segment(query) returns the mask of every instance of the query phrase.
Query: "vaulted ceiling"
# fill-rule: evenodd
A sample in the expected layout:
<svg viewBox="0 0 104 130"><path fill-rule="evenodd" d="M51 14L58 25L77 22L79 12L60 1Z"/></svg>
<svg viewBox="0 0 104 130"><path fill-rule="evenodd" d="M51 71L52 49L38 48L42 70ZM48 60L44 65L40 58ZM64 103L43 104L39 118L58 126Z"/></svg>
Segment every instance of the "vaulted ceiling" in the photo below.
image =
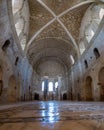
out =
<svg viewBox="0 0 104 130"><path fill-rule="evenodd" d="M56 59L62 62L69 68L70 68L72 64L71 61L70 56L71 54L76 61L79 55L78 43L80 30L81 23L86 11L90 5L95 1L93 0L28 0L30 13L30 25L29 32L28 43L26 49L27 55L31 64L33 65L35 69L38 64L40 64L41 60L47 58L52 59L50 58L57 60Z"/></svg>

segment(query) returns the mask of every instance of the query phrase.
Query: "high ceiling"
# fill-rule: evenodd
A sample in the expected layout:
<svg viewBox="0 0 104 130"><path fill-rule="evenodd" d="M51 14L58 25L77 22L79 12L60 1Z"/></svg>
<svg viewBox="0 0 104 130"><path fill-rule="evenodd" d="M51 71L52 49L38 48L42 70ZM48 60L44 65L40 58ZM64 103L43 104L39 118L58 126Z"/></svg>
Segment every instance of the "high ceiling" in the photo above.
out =
<svg viewBox="0 0 104 130"><path fill-rule="evenodd" d="M32 31L29 31L29 43L33 42L35 40L42 39L40 38L55 37L62 38L63 40L67 40L67 41L71 40L72 44L74 44L75 47L78 41L79 32L82 19L87 9L93 1L93 0L55 0L28 0L29 4L30 14L30 30Z"/></svg>
<svg viewBox="0 0 104 130"><path fill-rule="evenodd" d="M28 42L26 48L27 55L29 59L30 62L36 71L37 66L42 62L49 59L60 61L67 67L69 68L72 66L72 62L70 56L73 56L74 60L77 60L79 55L79 47L78 42L79 44L79 38L81 23L86 11L90 5L95 1L93 0L28 0L29 5L30 17L30 22Z"/></svg>

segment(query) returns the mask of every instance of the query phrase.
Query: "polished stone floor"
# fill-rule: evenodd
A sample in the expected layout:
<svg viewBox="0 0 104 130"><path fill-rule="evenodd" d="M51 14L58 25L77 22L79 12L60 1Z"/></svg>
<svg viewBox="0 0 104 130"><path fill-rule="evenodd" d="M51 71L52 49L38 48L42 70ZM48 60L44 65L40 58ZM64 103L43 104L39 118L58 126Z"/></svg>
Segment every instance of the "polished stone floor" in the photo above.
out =
<svg viewBox="0 0 104 130"><path fill-rule="evenodd" d="M2 105L0 105L0 130L104 130L104 103L96 102L72 102L68 102L48 101L46 102L28 102L16 104Z"/></svg>

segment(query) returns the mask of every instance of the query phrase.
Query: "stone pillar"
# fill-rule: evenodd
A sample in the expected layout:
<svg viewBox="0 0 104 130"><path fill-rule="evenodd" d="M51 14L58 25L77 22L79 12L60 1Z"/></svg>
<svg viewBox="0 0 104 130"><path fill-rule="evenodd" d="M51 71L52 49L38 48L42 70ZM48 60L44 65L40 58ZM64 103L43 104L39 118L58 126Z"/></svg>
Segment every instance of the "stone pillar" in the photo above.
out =
<svg viewBox="0 0 104 130"><path fill-rule="evenodd" d="M48 86L48 81L47 77L44 81L44 100L47 100Z"/></svg>
<svg viewBox="0 0 104 130"><path fill-rule="evenodd" d="M0 102L5 103L9 100L6 99L8 99L7 94L7 88L3 88L2 93L0 97Z"/></svg>
<svg viewBox="0 0 104 130"><path fill-rule="evenodd" d="M61 81L61 77L58 77L58 100L61 100L61 85L62 85Z"/></svg>

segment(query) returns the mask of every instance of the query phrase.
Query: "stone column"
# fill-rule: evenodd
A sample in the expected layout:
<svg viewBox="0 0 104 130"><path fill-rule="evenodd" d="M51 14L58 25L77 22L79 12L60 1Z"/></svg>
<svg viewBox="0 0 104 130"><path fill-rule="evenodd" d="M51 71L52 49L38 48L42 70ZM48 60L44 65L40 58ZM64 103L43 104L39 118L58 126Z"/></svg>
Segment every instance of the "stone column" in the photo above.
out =
<svg viewBox="0 0 104 130"><path fill-rule="evenodd" d="M44 81L44 100L47 100L48 86L48 79L47 77Z"/></svg>
<svg viewBox="0 0 104 130"><path fill-rule="evenodd" d="M58 77L58 100L61 100L61 85L62 85L61 81L61 77Z"/></svg>

